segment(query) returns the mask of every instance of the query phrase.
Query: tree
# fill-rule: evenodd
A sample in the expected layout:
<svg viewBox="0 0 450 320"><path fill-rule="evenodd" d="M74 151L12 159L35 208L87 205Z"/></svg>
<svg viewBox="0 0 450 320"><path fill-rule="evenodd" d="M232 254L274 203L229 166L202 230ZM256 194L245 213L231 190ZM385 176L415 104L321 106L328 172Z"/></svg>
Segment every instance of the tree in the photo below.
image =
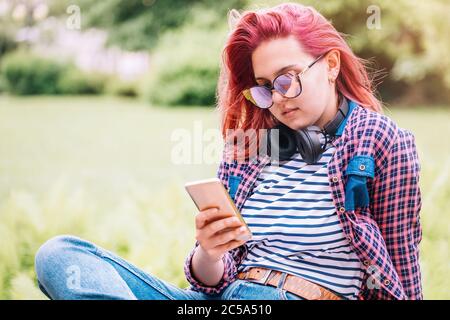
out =
<svg viewBox="0 0 450 320"><path fill-rule="evenodd" d="M198 7L211 8L219 15L223 15L224 19L228 10L232 8L242 8L246 2L245 0L224 0L220 1L202 0L172 0L168 1L156 0L104 0L100 1L82 0L75 1L80 7L82 15L82 24L85 26L102 28L109 31L109 43L118 45L124 49L133 50L151 49L155 47L159 37L167 31L173 29L180 28L187 20L193 11ZM217 20L218 25L223 21Z"/></svg>

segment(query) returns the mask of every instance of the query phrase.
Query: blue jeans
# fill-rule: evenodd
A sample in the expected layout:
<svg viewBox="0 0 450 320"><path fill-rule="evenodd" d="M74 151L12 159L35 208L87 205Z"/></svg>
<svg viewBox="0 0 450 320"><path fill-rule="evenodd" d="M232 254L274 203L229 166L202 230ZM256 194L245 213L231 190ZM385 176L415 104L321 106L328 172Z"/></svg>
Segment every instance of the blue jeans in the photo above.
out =
<svg viewBox="0 0 450 320"><path fill-rule="evenodd" d="M35 256L35 266L39 287L45 295L52 299L122 299L133 300L137 299L152 300L302 300L302 298L283 289L281 281L277 287L268 286L238 279L232 283L219 294L208 294L185 288L183 289L143 271L113 253L85 240L72 236L63 235L52 238L41 246Z"/></svg>

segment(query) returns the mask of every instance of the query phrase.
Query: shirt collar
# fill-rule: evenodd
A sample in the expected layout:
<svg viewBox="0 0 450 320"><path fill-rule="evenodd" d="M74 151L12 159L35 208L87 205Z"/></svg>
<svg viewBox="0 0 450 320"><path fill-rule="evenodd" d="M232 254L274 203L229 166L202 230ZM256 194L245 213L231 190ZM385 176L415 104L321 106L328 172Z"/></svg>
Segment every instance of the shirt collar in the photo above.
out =
<svg viewBox="0 0 450 320"><path fill-rule="evenodd" d="M358 106L356 103L350 100L349 101L349 110L346 117L345 118L339 127L335 135L336 136L340 136L342 135L348 119L353 110Z"/></svg>

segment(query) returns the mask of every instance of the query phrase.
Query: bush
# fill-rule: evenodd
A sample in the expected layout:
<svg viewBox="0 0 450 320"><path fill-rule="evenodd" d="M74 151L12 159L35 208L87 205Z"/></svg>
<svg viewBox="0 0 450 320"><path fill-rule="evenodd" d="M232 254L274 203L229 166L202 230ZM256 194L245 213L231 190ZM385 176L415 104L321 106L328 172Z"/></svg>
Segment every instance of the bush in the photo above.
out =
<svg viewBox="0 0 450 320"><path fill-rule="evenodd" d="M192 16L199 17L189 22L181 29L168 32L162 36L153 55L153 63L151 73L148 80L142 89L142 93L147 100L154 104L171 106L178 105L201 105L210 106L215 104L215 96L222 48L225 40L227 30L225 25L217 26L214 13L203 14L199 13Z"/></svg>
<svg viewBox="0 0 450 320"><path fill-rule="evenodd" d="M65 94L101 94L104 90L106 79L104 75L99 74L95 74L83 72L79 70L74 67L68 67L61 75L58 81L58 93Z"/></svg>
<svg viewBox="0 0 450 320"><path fill-rule="evenodd" d="M111 77L108 82L105 89L105 92L112 95L128 97L136 97L138 94L138 88L137 81L126 81L115 77Z"/></svg>
<svg viewBox="0 0 450 320"><path fill-rule="evenodd" d="M22 95L43 94L58 94L58 82L64 71L64 67L62 64L43 58L22 51L9 53L2 60L1 71L4 78L6 90L14 94Z"/></svg>
<svg viewBox="0 0 450 320"><path fill-rule="evenodd" d="M0 69L2 74L3 82L2 87L8 92L19 95L50 94L99 94L103 92L106 79L104 75L99 74L82 72L70 63L65 64L47 59L25 51L15 51L4 56Z"/></svg>
<svg viewBox="0 0 450 320"><path fill-rule="evenodd" d="M206 66L202 67L194 67L189 65L185 65L176 70L168 70L160 74L158 79L154 86L149 89L151 93L151 102L156 104L165 105L213 105L215 102L215 92L218 75L218 68L210 67Z"/></svg>

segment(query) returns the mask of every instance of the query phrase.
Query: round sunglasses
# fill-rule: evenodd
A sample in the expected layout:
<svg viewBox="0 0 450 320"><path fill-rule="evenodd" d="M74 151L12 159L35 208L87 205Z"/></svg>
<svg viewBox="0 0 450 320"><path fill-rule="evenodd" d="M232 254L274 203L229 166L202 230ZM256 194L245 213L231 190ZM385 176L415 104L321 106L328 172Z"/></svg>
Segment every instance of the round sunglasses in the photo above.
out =
<svg viewBox="0 0 450 320"><path fill-rule="evenodd" d="M302 86L300 77L325 55L325 53L318 57L303 70L298 73L292 73L288 72L280 75L275 78L272 84L259 85L243 90L242 93L246 99L253 103L257 107L265 109L269 108L273 105L272 92L274 89L284 97L290 99L298 97L302 91Z"/></svg>

